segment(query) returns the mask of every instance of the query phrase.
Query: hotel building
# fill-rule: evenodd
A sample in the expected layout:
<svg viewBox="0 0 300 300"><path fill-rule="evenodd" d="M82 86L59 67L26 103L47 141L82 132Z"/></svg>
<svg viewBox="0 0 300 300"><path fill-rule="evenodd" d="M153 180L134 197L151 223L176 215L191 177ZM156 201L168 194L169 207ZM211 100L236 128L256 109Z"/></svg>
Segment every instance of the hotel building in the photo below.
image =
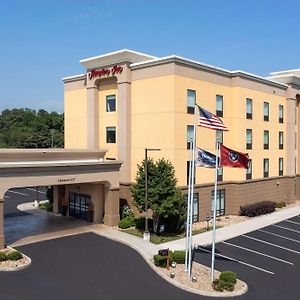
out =
<svg viewBox="0 0 300 300"><path fill-rule="evenodd" d="M214 153L216 134L227 147L249 154L251 165L248 170L242 169L220 168L218 174L218 215L233 213L238 214L240 205L266 200L291 202L299 197L300 190L299 169L299 129L300 70L293 70L271 73L270 77L265 78L242 71L230 71L174 55L159 58L129 50L123 50L81 60L85 70L84 74L64 78L65 132L65 149L108 149L105 160L119 160L123 161L120 171L120 203L132 203L129 187L135 180L137 168L144 158L145 148L158 148L162 151L149 152L149 156L156 160L163 157L174 165L179 186L186 195L190 155L188 150L193 128L195 103L221 117L229 132L221 132L198 127L196 141L198 147ZM194 220L203 219L210 214L214 187L214 169L196 168L194 198Z"/></svg>

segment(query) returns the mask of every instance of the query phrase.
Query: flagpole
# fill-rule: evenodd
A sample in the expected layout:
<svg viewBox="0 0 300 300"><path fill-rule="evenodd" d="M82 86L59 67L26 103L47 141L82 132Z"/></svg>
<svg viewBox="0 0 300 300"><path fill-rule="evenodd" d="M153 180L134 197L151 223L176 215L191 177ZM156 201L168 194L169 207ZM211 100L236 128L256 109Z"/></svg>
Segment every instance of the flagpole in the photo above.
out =
<svg viewBox="0 0 300 300"><path fill-rule="evenodd" d="M214 280L214 276L215 258L215 249L216 229L216 216L217 200L216 202L217 194L217 185L218 167L219 147L219 143L217 137L217 133L216 135L216 156L215 175L214 195L213 212L213 221L212 240L212 249L211 268L211 279L212 283Z"/></svg>
<svg viewBox="0 0 300 300"><path fill-rule="evenodd" d="M192 163L191 165L192 157L193 145L193 141L190 141L190 147L189 164L189 168L188 187L188 191L187 210L186 231L186 240L185 259L185 269L186 273L188 270L188 266L189 242L189 232L190 228L189 224L190 218L189 219L190 211L190 206L191 188L191 181L192 175L191 177Z"/></svg>
<svg viewBox="0 0 300 300"><path fill-rule="evenodd" d="M196 112L198 107L196 103L195 102L194 113L194 122L193 139L193 143L192 160L191 164L192 166L190 182L191 182L190 197L190 212L189 219L190 217L189 224L190 227L189 232L189 243L188 268L188 276L191 277L191 273L192 255L192 234L193 214L193 206L194 184L195 164L195 154L196 134L196 122L197 114Z"/></svg>

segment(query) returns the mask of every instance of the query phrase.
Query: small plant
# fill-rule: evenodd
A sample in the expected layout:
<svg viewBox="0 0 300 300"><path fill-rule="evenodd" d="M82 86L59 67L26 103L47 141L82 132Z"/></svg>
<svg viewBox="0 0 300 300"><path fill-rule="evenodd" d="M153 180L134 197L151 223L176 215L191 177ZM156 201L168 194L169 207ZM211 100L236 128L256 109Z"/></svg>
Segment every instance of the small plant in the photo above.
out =
<svg viewBox="0 0 300 300"><path fill-rule="evenodd" d="M7 260L7 256L4 252L0 252L0 262L5 261Z"/></svg>
<svg viewBox="0 0 300 300"><path fill-rule="evenodd" d="M184 264L185 262L185 251L183 250L176 250L172 252L171 251L170 256L171 262L176 262L178 264Z"/></svg>
<svg viewBox="0 0 300 300"><path fill-rule="evenodd" d="M118 227L122 229L126 229L131 227L134 226L134 219L130 217L128 217L121 219L119 222Z"/></svg>
<svg viewBox="0 0 300 300"><path fill-rule="evenodd" d="M281 208L286 207L287 203L286 205L286 202L282 202L284 201L280 202L277 202L276 204L276 208Z"/></svg>
<svg viewBox="0 0 300 300"><path fill-rule="evenodd" d="M16 261L22 258L23 258L23 256L20 251L13 251L7 254L7 260L11 260Z"/></svg>
<svg viewBox="0 0 300 300"><path fill-rule="evenodd" d="M125 205L122 209L121 216L122 220L124 218L134 218L133 212L131 208L127 205Z"/></svg>
<svg viewBox="0 0 300 300"><path fill-rule="evenodd" d="M240 215L243 216L253 217L258 216L263 214L267 214L275 211L276 203L271 201L261 201L263 202L252 203L254 204L245 205L240 207Z"/></svg>
<svg viewBox="0 0 300 300"><path fill-rule="evenodd" d="M219 279L215 279L213 283L213 288L218 291L222 292L225 290L229 291L233 291L235 286L237 277L235 273L231 271L224 271L220 274Z"/></svg>
<svg viewBox="0 0 300 300"><path fill-rule="evenodd" d="M153 256L154 262L155 265L160 267L165 268L167 265L167 258L166 256L162 256L162 255L157 254Z"/></svg>
<svg viewBox="0 0 300 300"><path fill-rule="evenodd" d="M40 207L38 208L43 209L49 212L53 211L53 204L49 202L45 202L47 203L43 203L38 206Z"/></svg>

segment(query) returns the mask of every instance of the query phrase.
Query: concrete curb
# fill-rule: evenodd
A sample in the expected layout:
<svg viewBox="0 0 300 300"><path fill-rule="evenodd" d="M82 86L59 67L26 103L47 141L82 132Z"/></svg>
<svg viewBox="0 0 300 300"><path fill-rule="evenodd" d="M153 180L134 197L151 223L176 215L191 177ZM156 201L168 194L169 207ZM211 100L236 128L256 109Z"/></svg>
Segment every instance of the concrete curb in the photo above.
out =
<svg viewBox="0 0 300 300"><path fill-rule="evenodd" d="M173 285L183 290L188 292L205 296L218 297L232 297L239 296L244 294L248 291L248 287L246 283L240 280L244 285L244 288L240 291L226 292L228 293L220 292L208 292L188 287L173 280L161 272L157 268L154 264L152 259L149 259L146 254L144 254L142 250L136 246L124 240L121 240L117 238L106 233L94 231L91 231L96 234L104 237L124 244L128 246L140 254L142 257L152 269L154 272Z"/></svg>
<svg viewBox="0 0 300 300"><path fill-rule="evenodd" d="M17 267L4 268L0 268L0 272L11 272L23 270L27 268L31 265L32 262L30 258L26 255L22 253L23 257L25 257L27 259L28 263L24 265ZM13 250L15 250L15 249L9 246L6 247L9 248Z"/></svg>

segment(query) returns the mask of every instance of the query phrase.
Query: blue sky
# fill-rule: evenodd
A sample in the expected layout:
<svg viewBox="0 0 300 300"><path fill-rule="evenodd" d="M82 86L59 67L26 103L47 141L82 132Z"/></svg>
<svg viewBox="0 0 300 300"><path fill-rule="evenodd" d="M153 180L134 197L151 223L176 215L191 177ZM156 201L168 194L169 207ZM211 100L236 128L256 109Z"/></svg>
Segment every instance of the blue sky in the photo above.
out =
<svg viewBox="0 0 300 300"><path fill-rule="evenodd" d="M270 72L288 69L300 68L300 54L299 18L300 1L296 0L260 0L187 0L183 1L141 0L51 0L21 0L1 1L0 12L0 109L25 107L37 109L41 108L63 112L63 84L60 78L85 72L79 63L80 59L94 56L126 48L157 56L164 56L174 54L231 70L239 69L266 77Z"/></svg>

